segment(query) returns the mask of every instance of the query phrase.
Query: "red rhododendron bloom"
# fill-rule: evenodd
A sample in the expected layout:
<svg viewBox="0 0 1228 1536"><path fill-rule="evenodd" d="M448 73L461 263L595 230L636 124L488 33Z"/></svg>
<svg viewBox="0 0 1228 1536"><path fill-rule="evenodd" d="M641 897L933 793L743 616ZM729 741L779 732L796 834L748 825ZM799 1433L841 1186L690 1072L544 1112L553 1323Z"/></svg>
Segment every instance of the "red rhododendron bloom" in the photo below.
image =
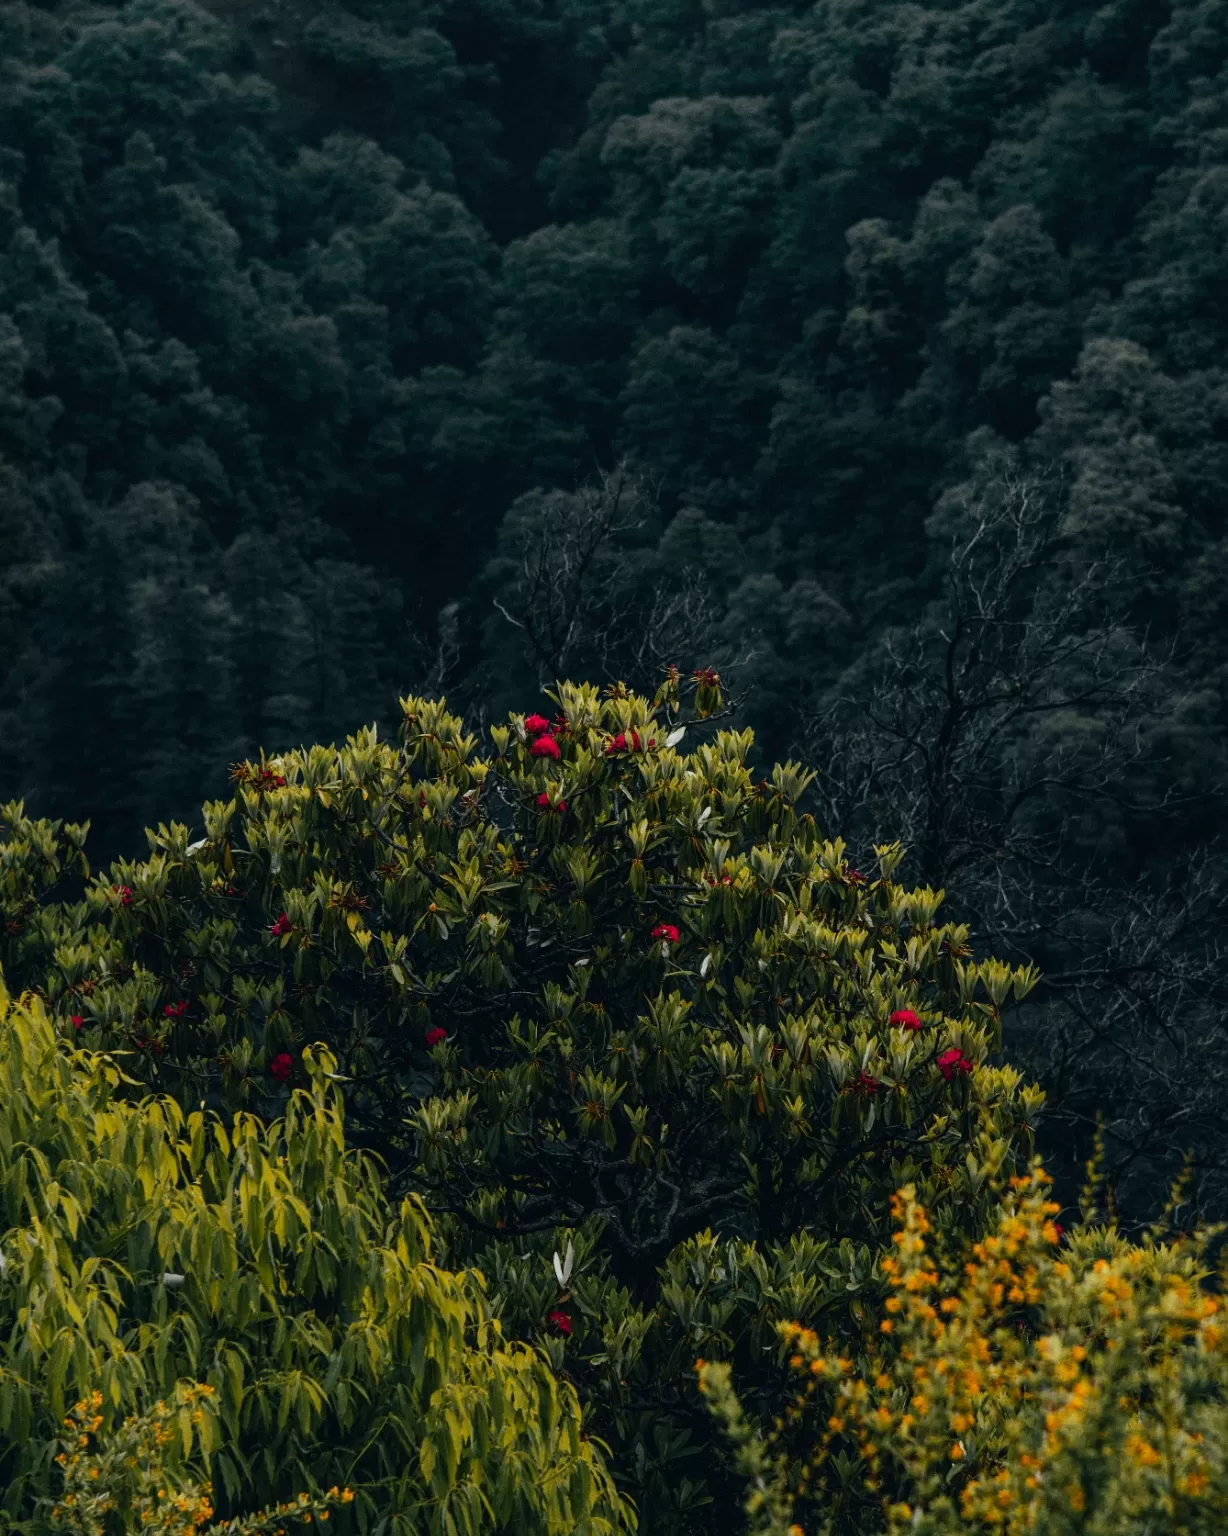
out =
<svg viewBox="0 0 1228 1536"><path fill-rule="evenodd" d="M289 1053L283 1052L274 1056L269 1064L268 1070L278 1083L284 1084L291 1077L293 1069L293 1058Z"/></svg>
<svg viewBox="0 0 1228 1536"><path fill-rule="evenodd" d="M85 1021L83 1015L77 1014L70 1015L70 1021L75 1030L80 1030L83 1026Z"/></svg>
<svg viewBox="0 0 1228 1536"><path fill-rule="evenodd" d="M553 1332L562 1337L570 1337L572 1332L572 1323L568 1314L560 1309L556 1309L547 1314L547 1321Z"/></svg>
<svg viewBox="0 0 1228 1536"><path fill-rule="evenodd" d="M606 754L609 755L615 752L627 750L627 739L625 733L618 733L606 744Z"/></svg>
<svg viewBox="0 0 1228 1536"><path fill-rule="evenodd" d="M952 1047L937 1058L937 1064L944 1078L949 1084L957 1073L970 1074L974 1071L974 1064L966 1058L958 1047Z"/></svg>
<svg viewBox="0 0 1228 1536"><path fill-rule="evenodd" d="M679 942L680 936L679 930L675 925L662 923L656 926L652 931L652 938L675 944Z"/></svg>
<svg viewBox="0 0 1228 1536"><path fill-rule="evenodd" d="M121 904L125 906L131 905L133 897L132 888L125 884L113 886L113 890L117 893Z"/></svg>
<svg viewBox="0 0 1228 1536"><path fill-rule="evenodd" d="M910 1031L916 1032L923 1028L922 1021L916 1012L910 1009L900 1009L891 1014L889 1020L890 1025L902 1027Z"/></svg>
<svg viewBox="0 0 1228 1536"><path fill-rule="evenodd" d="M878 1091L881 1085L872 1075L863 1070L854 1081L851 1086L854 1093L863 1097L873 1097Z"/></svg>
<svg viewBox="0 0 1228 1536"><path fill-rule="evenodd" d="M169 1003L164 1006L163 1010L164 1016L170 1019L182 1018L186 1013L188 1005L186 1001L181 1001L174 1004Z"/></svg>
<svg viewBox="0 0 1228 1536"><path fill-rule="evenodd" d="M537 796L536 804L543 810L549 810L553 809L559 814L566 812L566 804L565 800L559 800L557 807L551 807L550 798L548 791L543 791Z"/></svg>
<svg viewBox="0 0 1228 1536"><path fill-rule="evenodd" d="M538 737L550 733L552 728L549 721L540 714L534 713L524 719L524 728L527 736Z"/></svg>
<svg viewBox="0 0 1228 1536"><path fill-rule="evenodd" d="M283 911L273 925L271 926L270 931L273 936L280 937L291 932L293 926L287 914Z"/></svg>
<svg viewBox="0 0 1228 1536"><path fill-rule="evenodd" d="M529 752L536 757L543 757L558 760L560 756L560 750L558 745L552 737L543 735L533 742Z"/></svg>
<svg viewBox="0 0 1228 1536"><path fill-rule="evenodd" d="M446 1039L446 1030L442 1027L437 1026L430 1029L425 1036L425 1043L428 1048L432 1048Z"/></svg>

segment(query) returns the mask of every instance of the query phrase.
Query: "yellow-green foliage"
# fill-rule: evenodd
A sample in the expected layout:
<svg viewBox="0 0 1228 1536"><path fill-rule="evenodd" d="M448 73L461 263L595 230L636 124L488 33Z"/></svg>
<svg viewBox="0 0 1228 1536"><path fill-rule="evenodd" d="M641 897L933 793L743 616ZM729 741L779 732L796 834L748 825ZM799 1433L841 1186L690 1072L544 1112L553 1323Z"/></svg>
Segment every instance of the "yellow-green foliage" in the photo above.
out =
<svg viewBox="0 0 1228 1536"><path fill-rule="evenodd" d="M1209 1273L1201 1240L1129 1243L1110 1229L1081 1229L1064 1245L1041 1172L1013 1180L994 1230L962 1251L944 1250L910 1187L896 1197L894 1251L878 1264L886 1294L860 1350L833 1350L811 1328L782 1328L792 1367L806 1382L790 1413L766 1442L746 1425L726 1366L700 1363L700 1384L752 1481L747 1507L751 1530L763 1533L889 1532L941 1536L953 1533L1125 1536L1211 1536L1228 1528L1228 1333L1222 1318L1222 1279Z"/></svg>
<svg viewBox="0 0 1228 1536"><path fill-rule="evenodd" d="M154 1096L129 1097L130 1084L113 1058L69 1047L37 997L13 1005L0 994L0 1506L14 1520L33 1520L64 1489L55 1447L67 1410L97 1392L99 1433L173 1395L184 1381L209 1386L209 1463L219 1507L231 1515L347 1483L357 1495L336 1519L398 1532L614 1532L626 1522L599 1456L583 1435L576 1397L536 1352L505 1343L488 1310L480 1277L433 1266L429 1222L416 1200L390 1206L371 1162L346 1147L332 1059L326 1051L303 1052L304 1081L273 1125L241 1113L231 1121Z"/></svg>

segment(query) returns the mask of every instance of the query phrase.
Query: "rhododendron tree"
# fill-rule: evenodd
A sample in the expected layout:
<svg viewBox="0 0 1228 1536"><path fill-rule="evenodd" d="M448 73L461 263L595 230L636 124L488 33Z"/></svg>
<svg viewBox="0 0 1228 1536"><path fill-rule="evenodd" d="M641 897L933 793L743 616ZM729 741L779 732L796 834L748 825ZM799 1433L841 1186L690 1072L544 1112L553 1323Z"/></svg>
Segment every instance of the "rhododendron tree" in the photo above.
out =
<svg viewBox="0 0 1228 1536"><path fill-rule="evenodd" d="M432 1208L450 1259L482 1268L507 1326L544 1347L592 1403L647 1530L717 1529L725 1511L707 1509L714 1469L693 1459L694 1441L711 1433L687 1374L697 1349L735 1351L767 1386L778 1319L832 1317L854 1327L876 1253L889 1236L890 1193L913 1180L943 1231L976 1231L992 1206L992 1182L1026 1152L1042 1096L994 1060L1004 1006L1032 985L1032 972L973 957L967 929L941 921L941 893L897 885L898 846L881 846L876 869L855 872L800 804L810 775L795 763L751 771L751 734L718 728L719 678L703 672L688 687L673 671L655 698L564 684L550 736L533 737L521 715L491 728L486 749L441 702L405 698L397 741L364 730L341 747L311 747L237 774L235 798L205 806L202 836L176 825L150 833L151 857L118 865L76 901L43 907L14 957L58 1017L84 1013L86 1043L122 1048L139 1035L166 1046L131 1067L184 1102L272 1103L268 1062L305 1043L324 1041L346 1080L349 1136L379 1153L394 1188L416 1190ZM21 844L54 837L9 807L9 863L21 866ZM549 1258L571 1240L578 1258L563 1297ZM132 887L133 905L121 909L106 894L117 880ZM191 1003L183 1020L162 1015L170 995ZM573 1331L565 1341L548 1320L565 1306ZM938 1058L954 1050L969 1067L945 1074ZM899 1027L902 1012L926 1019L924 1030ZM543 814L542 794L568 812Z"/></svg>
<svg viewBox="0 0 1228 1536"><path fill-rule="evenodd" d="M117 1058L77 1048L37 996L11 1006L0 979L0 1527L26 1532L152 1530L191 1536L216 1512L237 1531L278 1531L288 1503L296 1520L329 1507L338 1531L378 1528L402 1536L431 1531L611 1536L632 1526L599 1453L585 1436L576 1395L532 1350L504 1340L480 1277L437 1267L429 1219L416 1199L389 1200L370 1159L346 1148L335 1060L324 1050L303 1053L305 1082L271 1124L243 1111L227 1118L156 1095L139 1097ZM66 1414L73 1444L60 1449Z"/></svg>

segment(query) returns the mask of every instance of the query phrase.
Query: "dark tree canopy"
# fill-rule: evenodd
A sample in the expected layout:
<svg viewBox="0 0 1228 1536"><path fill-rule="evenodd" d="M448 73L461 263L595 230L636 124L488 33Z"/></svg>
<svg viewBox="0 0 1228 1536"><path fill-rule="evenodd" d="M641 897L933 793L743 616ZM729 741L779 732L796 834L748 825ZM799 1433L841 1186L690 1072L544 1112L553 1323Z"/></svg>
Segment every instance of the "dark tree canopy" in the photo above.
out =
<svg viewBox="0 0 1228 1536"><path fill-rule="evenodd" d="M855 852L902 838L908 880L954 882L956 909L1013 960L1044 963L1014 1048L1046 1081L1059 1189L1088 1151L1099 1114L1122 1197L1140 1215L1191 1150L1198 1203L1223 1209L1214 1103L1222 1073L1223 793L1228 741L1228 381L1222 245L1228 21L1218 0L951 0L923 7L895 0L459 3L14 0L0 8L0 792L37 814L90 819L94 862L139 849L141 826L192 817L229 763L395 721L398 690L447 695L475 723L522 707L564 673L653 689L664 665L719 667L765 763L806 747L832 818ZM969 629L965 520L982 517L991 576L1020 487L1045 526L1022 566Z"/></svg>

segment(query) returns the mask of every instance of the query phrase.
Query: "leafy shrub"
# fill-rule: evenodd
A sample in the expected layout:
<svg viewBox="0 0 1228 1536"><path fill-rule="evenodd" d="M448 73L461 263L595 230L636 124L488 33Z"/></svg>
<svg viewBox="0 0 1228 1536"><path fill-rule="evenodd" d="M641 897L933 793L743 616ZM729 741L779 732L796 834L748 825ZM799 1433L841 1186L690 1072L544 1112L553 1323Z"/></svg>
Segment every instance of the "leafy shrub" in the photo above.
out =
<svg viewBox="0 0 1228 1536"><path fill-rule="evenodd" d="M626 1516L593 1445L584 1437L574 1389L557 1381L536 1351L504 1342L477 1275L449 1273L432 1263L430 1224L416 1198L389 1203L370 1159L346 1149L333 1060L326 1050L303 1053L303 1080L272 1125L241 1111L231 1122L160 1096L127 1097L135 1084L108 1055L69 1048L38 997L14 1007L0 994L0 1510L43 1531L38 1511L71 1493L77 1469L54 1458L67 1405L83 1401L92 1412L84 1437L137 1438L154 1400L171 1401L186 1382L201 1384L199 1432L222 1508L233 1515L349 1484L355 1495L345 1520L397 1532L611 1532L626 1528ZM148 1488L112 1489L116 1510L137 1509ZM181 1396L173 1428L191 1445L191 1415Z"/></svg>
<svg viewBox="0 0 1228 1536"><path fill-rule="evenodd" d="M206 1536L282 1536L289 1518L310 1524L315 1519L327 1521L333 1508L353 1502L353 1490L335 1487L316 1497L305 1494L225 1524L213 1523L212 1486L197 1464L217 1442L217 1420L211 1411L214 1389L198 1384L180 1383L170 1402L160 1401L146 1413L129 1417L105 1432L102 1392L96 1390L77 1403L67 1417L55 1462L62 1469L63 1485L50 1509L50 1528L83 1536L106 1536L116 1528L141 1531L142 1536L200 1536L203 1527Z"/></svg>
<svg viewBox="0 0 1228 1536"><path fill-rule="evenodd" d="M701 1384L751 1480L748 1528L758 1532L956 1533L1095 1532L1099 1536L1220 1532L1228 1519L1228 1331L1223 1326L1222 1279L1210 1286L1205 1239L1128 1243L1113 1229L1082 1227L1064 1242L1042 1173L1014 1178L993 1231L964 1249L938 1240L913 1187L896 1197L894 1251L876 1266L883 1297L858 1348L839 1348L797 1324L781 1328L803 1386L779 1430L766 1442L740 1408L727 1365L700 1363Z"/></svg>
<svg viewBox="0 0 1228 1536"><path fill-rule="evenodd" d="M273 1109L296 1078L300 1043L324 1041L347 1078L348 1134L383 1158L393 1188L418 1190L434 1210L450 1261L480 1267L510 1328L543 1344L594 1406L647 1527L678 1531L713 1492L685 1461L709 1426L688 1378L695 1352L736 1351L767 1389L778 1319L856 1321L896 1187L914 1181L942 1228L973 1232L992 1210L991 1180L1025 1153L1042 1096L988 1058L1000 1041L1000 1008L1032 985L1033 973L971 958L966 927L938 922L941 894L893 883L900 848L880 847L875 871L858 872L798 806L810 775L789 763L758 779L748 765L752 736L705 723L721 706L718 678L698 675L688 715L683 681L671 673L655 699L563 685L554 722L533 714L490 729L491 756L442 704L406 698L399 742L364 731L339 748L319 746L235 768L236 797L204 807L202 837L176 825L150 834L151 856L91 879L83 898L25 911L5 940L9 967L43 992L63 1031L131 1054L132 1072L194 1104L203 1096ZM28 898L52 830L7 807L4 877ZM64 831L56 858L71 857L74 834Z"/></svg>

